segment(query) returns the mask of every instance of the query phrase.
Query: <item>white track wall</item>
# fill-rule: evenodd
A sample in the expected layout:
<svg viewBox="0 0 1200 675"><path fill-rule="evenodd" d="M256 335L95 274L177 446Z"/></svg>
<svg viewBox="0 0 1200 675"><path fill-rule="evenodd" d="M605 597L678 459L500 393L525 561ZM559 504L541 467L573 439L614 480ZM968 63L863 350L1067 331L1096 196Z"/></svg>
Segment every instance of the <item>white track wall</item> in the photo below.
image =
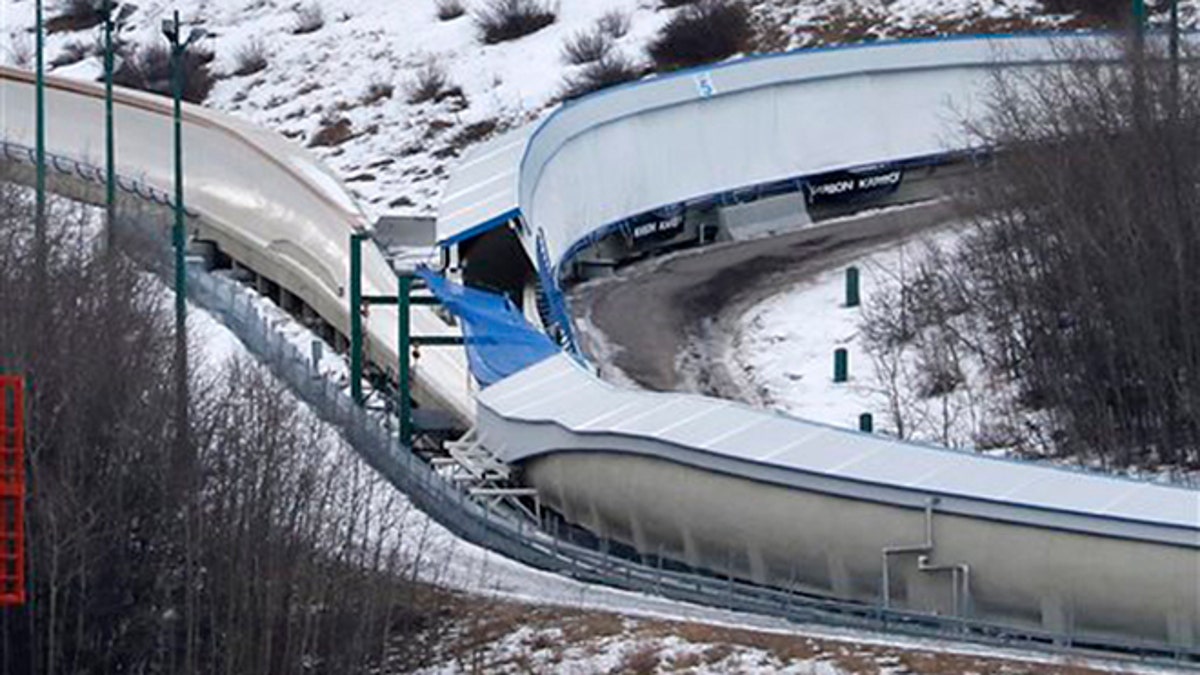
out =
<svg viewBox="0 0 1200 675"><path fill-rule="evenodd" d="M772 181L883 162L903 161L968 149L961 122L978 114L980 99L996 71L1024 68L1061 58L1057 55L1078 48L1111 53L1107 40L1061 40L1006 38L897 43L763 57L657 78L565 105L532 133L520 171L518 203L533 231L544 231L550 257L557 261L572 245L613 222L666 205Z"/></svg>
<svg viewBox="0 0 1200 675"><path fill-rule="evenodd" d="M351 233L364 229L369 223L348 191L315 157L282 137L202 107L184 106L185 204L196 217L189 220L189 235L216 242L225 253L299 297L343 334L348 336L349 240ZM173 195L174 168L171 101L159 97L118 88L115 111L118 175ZM104 166L105 133L103 88L94 84L49 77L46 91L47 152L98 167ZM461 349L426 349L416 371L419 400L449 409L467 424L475 417L469 379ZM31 148L35 142L34 85L30 73L0 67L0 138ZM381 367L395 369L398 340L397 312L394 307L374 307L365 323L368 358ZM364 247L364 295L395 295L397 288L394 272L375 245ZM417 334L450 335L457 333L427 308L413 308L413 329Z"/></svg>
<svg viewBox="0 0 1200 675"><path fill-rule="evenodd" d="M932 574L916 561L912 546L921 541L921 505L937 500L937 546L923 551L930 564L953 564L971 581L971 617L1101 640L1144 640L1197 650L1200 640L1200 492L1100 477L911 446L689 396L616 391L562 356L511 377L480 394L479 437L500 458L524 464L526 478L566 517L652 555L666 551L693 565L783 586L803 573L812 591L870 603L884 597L885 549L900 547L908 558L895 561L893 601L912 608L947 611L926 597ZM797 53L752 59L650 79L570 103L539 124L517 132L526 145L519 166L495 167L493 177L470 155L452 196L486 193L495 213L476 209L477 221L463 221L461 204L447 203L438 238L449 243L520 213L522 238L532 261L544 257L542 284L554 296L557 273L576 251L623 220L659 208L776 181L850 168L933 159L970 152L962 123L978 119L994 76L1061 64L1072 55L1107 62L1117 53L1111 37L1079 36L1067 38L1010 37L898 43ZM861 491L851 495L830 483L846 472L859 473ZM1162 497L1164 506L1126 511L1137 501L1121 494ZM1130 528L1170 529L1170 536L1133 534ZM502 137L492 144L517 157ZM969 514L957 508L969 502L982 509Z"/></svg>

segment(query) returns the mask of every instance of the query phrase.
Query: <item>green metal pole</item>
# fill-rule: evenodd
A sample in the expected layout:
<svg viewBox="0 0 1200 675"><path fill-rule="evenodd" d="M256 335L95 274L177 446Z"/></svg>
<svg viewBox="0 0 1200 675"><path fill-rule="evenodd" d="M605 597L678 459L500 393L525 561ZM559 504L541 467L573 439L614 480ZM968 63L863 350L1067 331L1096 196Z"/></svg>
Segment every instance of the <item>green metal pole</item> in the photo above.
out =
<svg viewBox="0 0 1200 675"><path fill-rule="evenodd" d="M1169 53L1171 72L1172 117L1177 117L1179 112L1180 96L1180 55L1179 22L1178 0L1171 0L1170 9L1170 18Z"/></svg>
<svg viewBox="0 0 1200 675"><path fill-rule="evenodd" d="M847 269L845 283L846 307L851 308L856 307L860 305L860 272L857 267L852 266Z"/></svg>
<svg viewBox="0 0 1200 675"><path fill-rule="evenodd" d="M46 128L44 52L44 23L43 0L36 0L36 77L35 96L36 120L35 143L36 165L35 255L36 291L39 294L44 286L45 268L47 257L46 211L47 207L46 190Z"/></svg>
<svg viewBox="0 0 1200 675"><path fill-rule="evenodd" d="M175 196L174 223L172 235L174 252L175 330L175 352L177 411L181 449L186 450L189 426L188 411L188 379L186 313L186 302L185 217L182 115L182 100L184 85L183 55L185 47L181 46L179 32L181 25L179 12L175 10L174 17L175 34L171 38L172 57L174 144Z"/></svg>
<svg viewBox="0 0 1200 675"><path fill-rule="evenodd" d="M350 322L351 392L353 400L360 406L364 403L362 384L363 368L363 352L362 297L361 279L362 275L362 241L366 235L354 232L351 236L350 267Z"/></svg>
<svg viewBox="0 0 1200 675"><path fill-rule="evenodd" d="M106 156L106 250L111 249L113 242L115 223L116 184L113 85L114 58L112 37L113 29L113 0L104 0L103 11L104 15L105 49L104 63L105 71Z"/></svg>
<svg viewBox="0 0 1200 675"><path fill-rule="evenodd" d="M412 285L412 277L402 273L398 280L398 325L399 329L398 386L400 425L400 439L403 446L411 448L413 435L411 403L410 363L411 335L410 300Z"/></svg>
<svg viewBox="0 0 1200 675"><path fill-rule="evenodd" d="M848 379L848 351L844 348L837 348L834 354L834 383L845 383Z"/></svg>
<svg viewBox="0 0 1200 675"><path fill-rule="evenodd" d="M859 431L866 433L873 433L873 417L871 413L862 413L859 418Z"/></svg>
<svg viewBox="0 0 1200 675"><path fill-rule="evenodd" d="M1133 114L1136 128L1141 129L1145 124L1145 101L1146 97L1145 84L1145 43L1146 9L1145 0L1134 0L1132 9L1134 25L1133 42L1133 49L1134 55L1132 92L1134 109Z"/></svg>

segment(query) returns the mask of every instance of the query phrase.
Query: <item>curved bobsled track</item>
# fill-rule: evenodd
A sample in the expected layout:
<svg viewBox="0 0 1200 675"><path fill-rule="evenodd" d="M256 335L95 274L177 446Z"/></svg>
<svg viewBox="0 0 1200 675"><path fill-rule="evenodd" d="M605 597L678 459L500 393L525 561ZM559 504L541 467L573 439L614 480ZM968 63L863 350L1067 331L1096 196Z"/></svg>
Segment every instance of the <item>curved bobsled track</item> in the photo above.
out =
<svg viewBox="0 0 1200 675"><path fill-rule="evenodd" d="M342 335L349 335L348 295L350 234L370 224L341 182L308 153L275 134L207 109L189 105L184 108L184 151L189 238L213 243L228 257L303 302ZM168 99L118 88L114 116L117 170L123 184L144 186L163 195L173 194L172 108ZM47 78L47 154L96 167L104 165L104 88L78 81ZM465 421L473 415L465 359L455 350L431 350L423 357L417 379L417 398L452 411ZM35 142L34 81L30 73L0 66L0 115L4 142L13 146L32 148ZM385 370L394 369L398 344L396 308L375 306L366 321L368 358ZM396 276L377 248L366 247L363 263L363 294L395 296ZM53 186L71 195L103 203L103 191L92 189L104 183L102 169L65 175L55 172ZM413 311L414 329L426 335L457 333L425 307ZM7 163L19 158L11 153L2 157Z"/></svg>
<svg viewBox="0 0 1200 675"><path fill-rule="evenodd" d="M848 432L704 397L625 390L601 382L572 355L558 354L473 395L460 353L431 349L420 365L417 396L475 422L484 447L522 470L527 481L566 518L651 555L671 557L695 567L822 596L1054 633L1067 642L1153 645L1166 652L1200 655L1200 492L980 457ZM1061 61L1062 45L1101 43L1084 39L1014 38L916 42L765 57L653 79L573 102L541 122L488 143L471 153L451 180L439 218L439 237L449 256L478 236L506 226L518 237L538 278L546 325L573 349L573 326L558 284L594 244L650 210L696 203L722 204L762 189L799 188L809 176L879 164L931 172L972 150L950 133L953 114L971 116L994 71L1043 67ZM184 121L190 233L298 298L345 334L349 235L367 224L342 185L308 155L275 136L213 112L188 106ZM156 98L122 90L116 102L119 174L167 194L171 186L170 110ZM50 154L95 166L103 146L103 105L99 87L51 79L48 96ZM33 86L28 74L3 68L0 73L3 139L14 146L33 145ZM394 362L398 351L395 313L376 307L367 323L370 359L382 370ZM393 294L396 281L382 256L371 250L366 259L366 294ZM414 329L427 335L453 332L433 312L414 310ZM94 184L97 174L84 172L60 183Z"/></svg>
<svg viewBox="0 0 1200 675"><path fill-rule="evenodd" d="M809 593L1049 632L1082 642L1146 641L1192 652L1200 650L1200 492L924 447L832 428L698 396L630 391L601 382L573 358L560 355L484 390L478 398L480 439L500 459L523 466L525 479L569 520L651 556L665 555L694 567ZM737 204L744 196L800 188L812 177L882 165L928 176L970 160L972 148L954 130L981 111L994 75L1049 67L1074 54L1105 61L1113 52L1105 37L1007 37L891 44L770 56L658 78L568 104L535 128L500 139L468 156L450 184L439 220L439 237L447 248L508 222L538 266L547 324L573 348L574 328L559 289L559 281L589 264L590 250L631 227L643 213Z"/></svg>

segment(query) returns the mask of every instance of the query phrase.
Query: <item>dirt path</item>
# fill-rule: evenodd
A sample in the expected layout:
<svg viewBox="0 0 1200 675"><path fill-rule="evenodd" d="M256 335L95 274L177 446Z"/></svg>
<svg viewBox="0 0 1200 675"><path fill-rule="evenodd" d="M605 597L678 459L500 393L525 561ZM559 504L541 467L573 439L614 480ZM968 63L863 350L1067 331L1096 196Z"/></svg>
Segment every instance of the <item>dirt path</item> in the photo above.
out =
<svg viewBox="0 0 1200 675"><path fill-rule="evenodd" d="M731 329L731 324L746 309L804 279L863 255L868 250L948 223L960 217L947 202L929 203L862 214L778 237L706 247L643 262L622 269L614 277L582 285L570 292L573 312L601 333L600 339L584 337L583 347L598 361L608 360L636 383L653 391L688 390L730 398L742 398L725 372L718 353L711 351L714 334Z"/></svg>

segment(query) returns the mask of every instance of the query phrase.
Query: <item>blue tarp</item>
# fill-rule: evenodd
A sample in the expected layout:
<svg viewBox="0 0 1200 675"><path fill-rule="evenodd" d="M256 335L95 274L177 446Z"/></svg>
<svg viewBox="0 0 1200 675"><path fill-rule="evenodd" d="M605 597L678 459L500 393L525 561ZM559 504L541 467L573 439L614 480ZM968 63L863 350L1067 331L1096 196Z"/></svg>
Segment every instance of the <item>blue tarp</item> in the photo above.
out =
<svg viewBox="0 0 1200 675"><path fill-rule="evenodd" d="M486 387L558 353L559 349L549 338L528 323L518 308L505 296L463 286L451 282L427 268L420 268L417 273L435 296L461 322L470 370L482 388Z"/></svg>

